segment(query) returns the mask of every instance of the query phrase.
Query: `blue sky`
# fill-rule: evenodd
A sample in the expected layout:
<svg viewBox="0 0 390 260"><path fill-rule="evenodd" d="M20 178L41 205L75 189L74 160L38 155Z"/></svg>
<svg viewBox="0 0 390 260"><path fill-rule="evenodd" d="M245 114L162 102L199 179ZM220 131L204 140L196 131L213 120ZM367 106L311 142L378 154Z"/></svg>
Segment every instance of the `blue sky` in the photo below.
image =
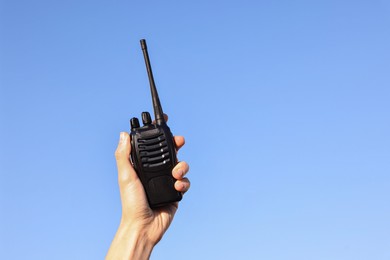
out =
<svg viewBox="0 0 390 260"><path fill-rule="evenodd" d="M170 117L169 125L174 134L186 136L186 144L179 154L179 159L189 162L192 186L181 203L173 224L153 253L152 259L208 259L331 260L390 259L390 116L390 2L383 0L359 1L136 1L2 1L1 2L0 67L0 259L103 259L118 225L121 213L114 154L120 131L129 131L128 119L152 108L146 73L139 40L146 37L156 82L164 110Z"/></svg>

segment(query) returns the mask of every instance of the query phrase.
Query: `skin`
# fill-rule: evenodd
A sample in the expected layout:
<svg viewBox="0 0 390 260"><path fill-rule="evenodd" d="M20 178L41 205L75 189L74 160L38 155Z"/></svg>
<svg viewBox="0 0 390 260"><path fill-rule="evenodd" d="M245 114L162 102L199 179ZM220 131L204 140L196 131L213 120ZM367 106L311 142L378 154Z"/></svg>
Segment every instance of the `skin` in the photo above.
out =
<svg viewBox="0 0 390 260"><path fill-rule="evenodd" d="M135 259L149 259L154 246L159 242L171 223L178 208L178 203L172 203L166 206L155 209L150 208L142 185L130 161L129 156L131 151L130 138L129 134L125 132L121 132L118 146L115 152L118 172L118 179L122 208L122 215L120 224L106 256L106 260ZM190 188L190 182L185 176L189 169L187 162L179 162L172 171L172 175L176 180L175 185L175 189L184 193ZM184 145L185 141L182 136L174 136L177 149L179 149Z"/></svg>

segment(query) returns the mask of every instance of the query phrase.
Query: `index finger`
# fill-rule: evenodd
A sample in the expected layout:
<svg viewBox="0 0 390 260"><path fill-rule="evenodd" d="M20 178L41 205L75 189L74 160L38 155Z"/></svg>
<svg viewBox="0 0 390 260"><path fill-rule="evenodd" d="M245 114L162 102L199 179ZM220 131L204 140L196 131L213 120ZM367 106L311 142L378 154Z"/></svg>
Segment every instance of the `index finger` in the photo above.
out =
<svg viewBox="0 0 390 260"><path fill-rule="evenodd" d="M174 136L174 140L177 150L178 150L182 147L184 146L185 142L185 140L183 136Z"/></svg>

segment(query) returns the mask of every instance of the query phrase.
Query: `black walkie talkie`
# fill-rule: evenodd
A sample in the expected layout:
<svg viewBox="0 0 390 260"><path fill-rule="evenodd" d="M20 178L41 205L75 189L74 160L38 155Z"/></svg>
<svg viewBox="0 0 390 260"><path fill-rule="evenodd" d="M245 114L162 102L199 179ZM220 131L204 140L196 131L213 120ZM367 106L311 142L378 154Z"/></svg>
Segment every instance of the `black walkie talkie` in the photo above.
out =
<svg viewBox="0 0 390 260"><path fill-rule="evenodd" d="M142 112L143 127L140 127L139 120L135 117L130 120L131 128L131 143L132 147L131 156L131 160L138 175L142 183L147 196L150 207L153 208L165 205L172 202L180 201L183 195L174 188L175 180L172 175L172 170L177 163L176 152L176 148L172 134L165 121L162 109L155 84L150 63L146 42L143 38L140 42L144 57L150 84L151 93L155 117L155 124L152 124L151 118L149 112Z"/></svg>

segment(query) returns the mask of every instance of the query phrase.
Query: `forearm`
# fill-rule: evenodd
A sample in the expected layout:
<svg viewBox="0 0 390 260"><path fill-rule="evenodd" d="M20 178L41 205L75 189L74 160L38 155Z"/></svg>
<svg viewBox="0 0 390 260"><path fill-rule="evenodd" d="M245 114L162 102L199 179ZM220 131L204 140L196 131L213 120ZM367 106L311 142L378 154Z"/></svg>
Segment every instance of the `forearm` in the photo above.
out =
<svg viewBox="0 0 390 260"><path fill-rule="evenodd" d="M146 260L150 257L152 250L154 246L147 238L146 234L142 230L136 229L130 226L131 225L121 224L118 229L116 234L112 242L106 257L106 260L127 260L131 259L140 260Z"/></svg>

